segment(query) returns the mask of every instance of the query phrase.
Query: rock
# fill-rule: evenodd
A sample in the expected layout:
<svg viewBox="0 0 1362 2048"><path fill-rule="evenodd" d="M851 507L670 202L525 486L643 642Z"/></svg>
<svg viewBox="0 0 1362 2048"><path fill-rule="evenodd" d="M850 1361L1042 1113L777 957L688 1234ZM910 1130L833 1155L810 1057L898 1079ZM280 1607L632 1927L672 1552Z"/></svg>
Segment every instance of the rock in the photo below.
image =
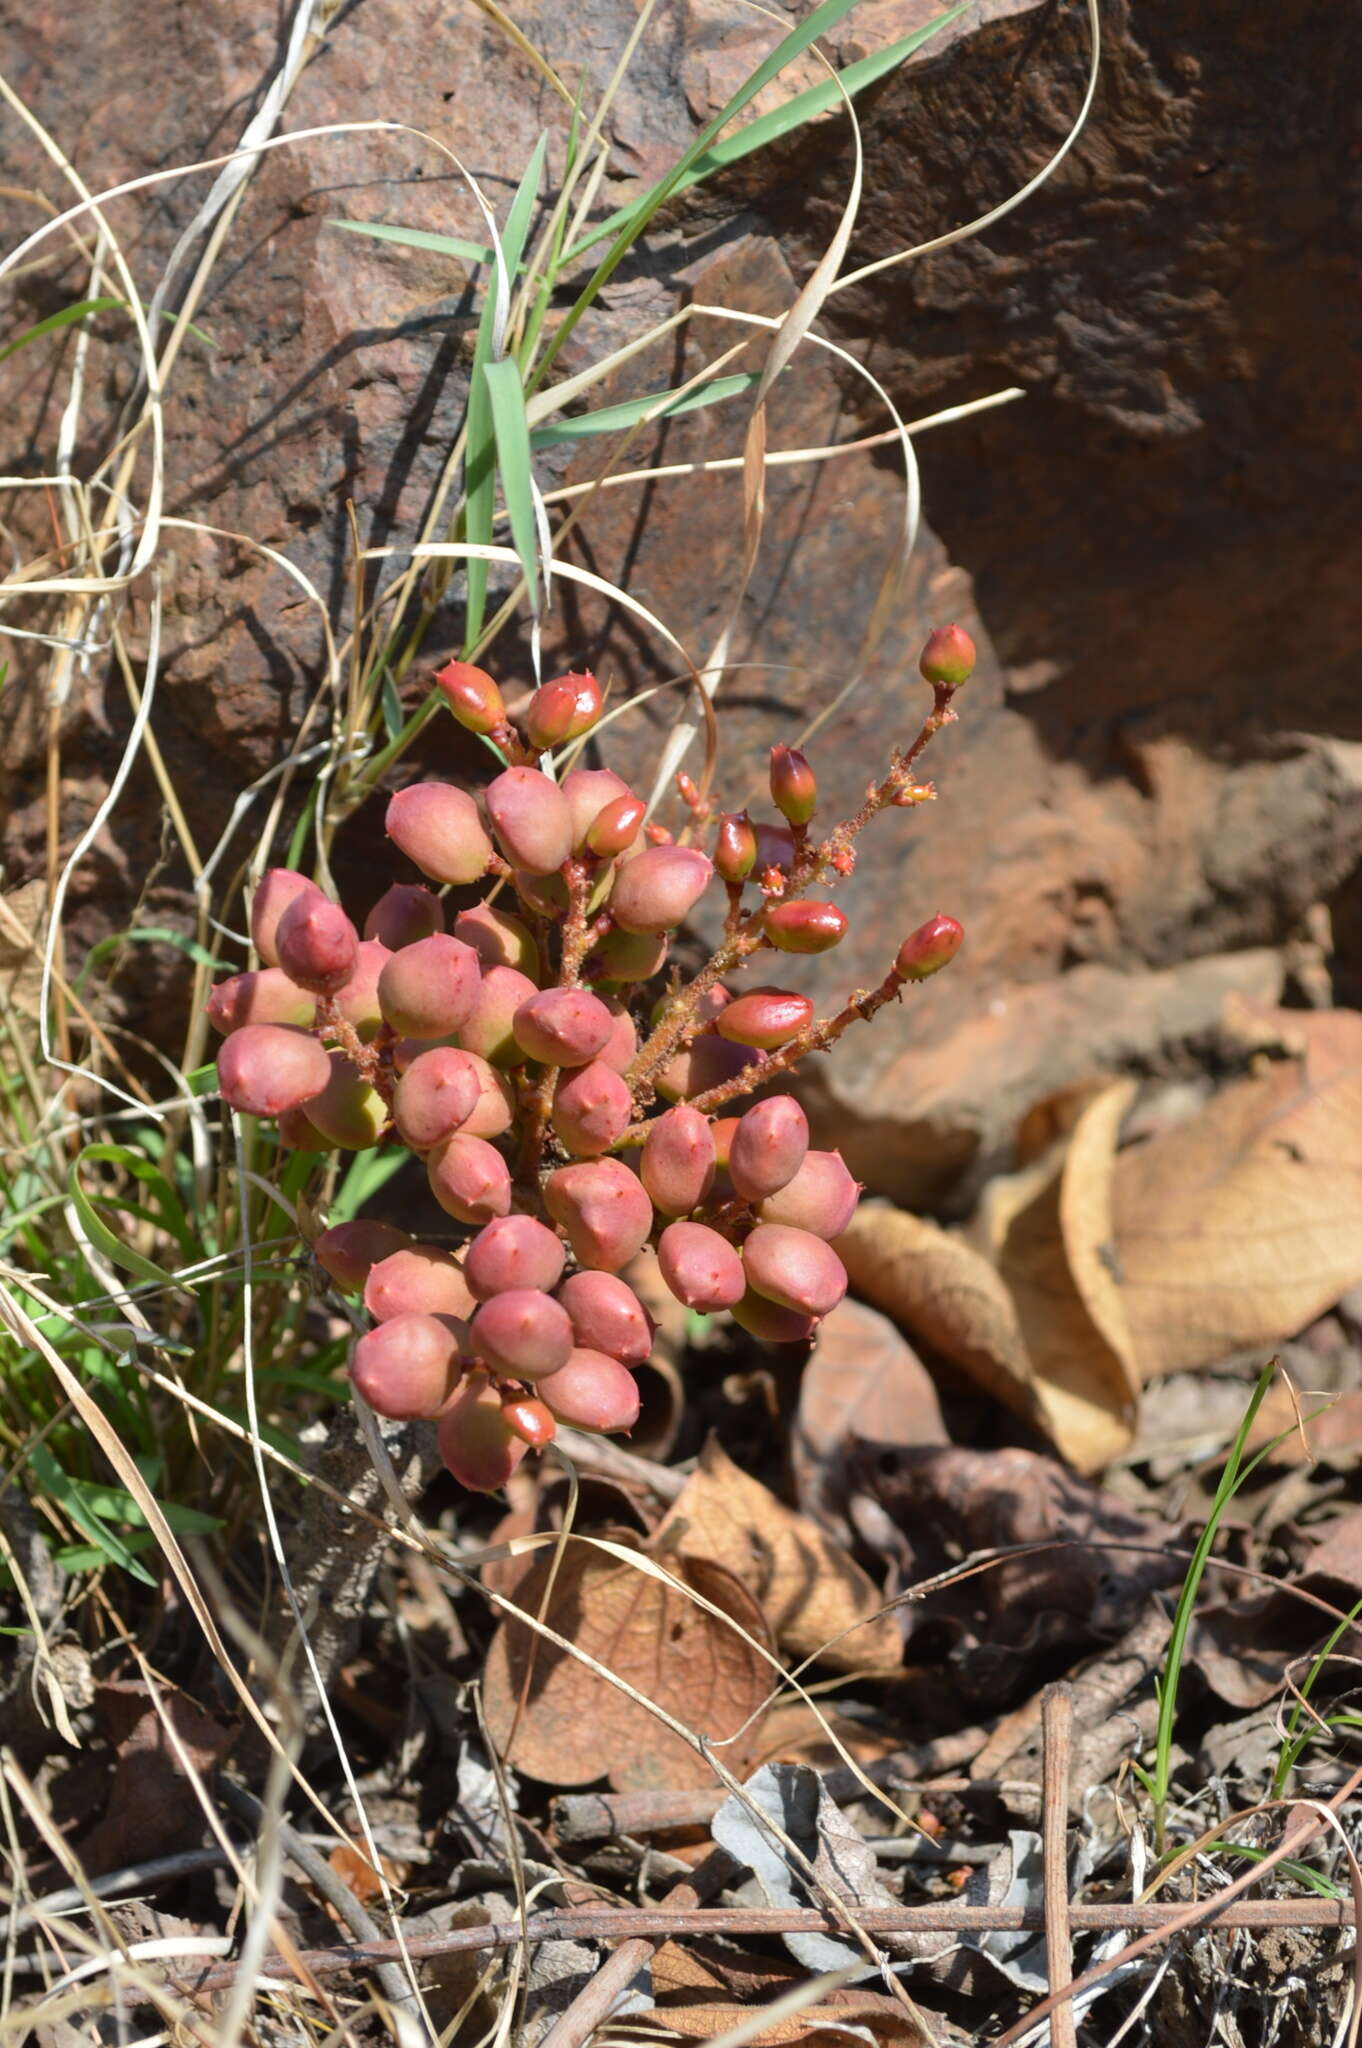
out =
<svg viewBox="0 0 1362 2048"><path fill-rule="evenodd" d="M989 234L870 278L828 301L821 330L866 361L908 418L1014 383L1025 401L919 437L929 515L898 605L860 685L812 748L829 805L848 805L924 706L913 657L929 623L959 615L981 643L981 666L930 763L940 803L881 822L842 900L855 915L844 946L796 971L827 1002L879 977L903 932L937 909L962 918L968 943L948 973L845 1043L819 1074L812 1104L876 1190L947 1206L1006 1153L1020 1109L1103 1065L1176 1075L1204 1056L1224 989L1268 994L1335 905L1335 971L1346 990L1362 985L1362 759L1354 651L1362 639L1362 414L1349 378L1362 338L1355 285L1362 221L1347 132L1362 46L1301 0L1222 0L1192 16L1174 0L1112 0L1093 122L1055 178ZM411 136L349 133L275 150L259 163L196 317L215 345L185 341L166 400L168 509L201 525L164 536L165 655L154 729L201 856L214 845L241 785L273 764L315 697L320 609L239 534L287 554L344 630L349 501L369 542L398 543L418 531L461 416L481 283L456 262L342 235L334 215L482 237L476 209L440 152ZM1081 98L1087 59L1085 10L991 0L860 101L868 180L850 268L982 213L1031 175L1059 143ZM765 536L722 693L725 799L761 793L763 749L827 707L853 668L903 510L892 447L769 472ZM94 187L224 147L280 60L271 29L216 0L190 11L110 0L93 22L39 3L15 30L9 75ZM457 152L501 210L542 126L561 148L563 103L488 21L454 30L435 0L336 11L286 103L288 129L383 116L426 130ZM572 371L691 299L779 315L826 243L851 170L845 117L832 114L668 208L642 262L619 271L562 356ZM623 582L703 660L733 603L742 548L740 482L733 473L601 492L576 558ZM689 142L767 34L735 0L689 0L648 34L610 121L616 161L602 203L615 206ZM188 925L185 866L162 859L160 794L143 759L72 890L69 950L127 922ZM8 891L44 868L47 719L41 651L18 640L0 718ZM122 676L96 661L59 710L67 850L101 798L132 717ZM883 408L850 367L809 348L771 394L770 445L808 448L883 430ZM564 587L545 659L595 663L619 692L652 685L677 665L638 625ZM625 0L597 0L568 14L528 0L516 20L570 85L601 91L636 16ZM46 474L68 385L47 343L0 366L22 468ZM112 213L146 294L208 186L203 174L117 203ZM80 463L111 445L136 364L125 319L99 319L81 421ZM739 338L741 327L700 314L618 374L609 398L677 382ZM113 1013L172 1036L184 956L145 945L130 949ZM732 456L744 415L732 404L672 422L630 447L630 464ZM837 58L848 62L926 20L928 0L867 0L838 30ZM68 304L89 282L68 241L19 278L18 325ZM379 805L341 831L336 872L361 914L381 885ZM641 775L680 694L666 691L616 728L611 759ZM427 772L479 772L479 756L442 718L421 740ZM69 195L34 143L14 134L10 185ZM608 450L594 442L542 458L544 484L593 478ZM29 555L51 542L47 499L35 491L6 508ZM458 645L454 603L436 613L427 653ZM134 648L145 638L147 590L122 616ZM34 225L32 207L6 199L10 243ZM525 646L506 641L495 664L528 679Z"/></svg>

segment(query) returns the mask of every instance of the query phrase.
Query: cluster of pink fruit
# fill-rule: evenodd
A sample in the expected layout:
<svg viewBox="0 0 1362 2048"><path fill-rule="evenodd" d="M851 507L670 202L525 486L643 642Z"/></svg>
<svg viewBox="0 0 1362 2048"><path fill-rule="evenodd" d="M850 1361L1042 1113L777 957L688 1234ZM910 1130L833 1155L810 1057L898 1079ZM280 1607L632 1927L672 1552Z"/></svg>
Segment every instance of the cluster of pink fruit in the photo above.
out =
<svg viewBox="0 0 1362 2048"><path fill-rule="evenodd" d="M447 918L442 898L424 884L395 883L371 910L362 930L304 874L270 869L254 892L250 932L262 965L214 988L207 1012L225 1038L217 1061L222 1095L237 1111L277 1119L283 1145L320 1152L398 1142L423 1157L434 1198L466 1235L456 1251L419 1243L389 1224L358 1219L323 1231L312 1250L339 1289L361 1295L374 1325L355 1345L351 1379L361 1396L388 1418L436 1418L445 1464L470 1489L494 1489L563 1422L598 1432L628 1431L640 1409L634 1369L649 1357L654 1325L622 1273L651 1243L668 1288L691 1311L727 1313L760 1340L803 1341L843 1295L847 1276L831 1243L847 1226L861 1191L838 1153L811 1149L806 1115L791 1095L771 1092L736 1117L714 1114L765 1085L954 956L962 928L938 915L905 940L883 981L819 1020L808 997L768 983L737 994L726 983L754 954L820 954L839 942L848 922L838 906L805 893L853 870L856 836L875 811L930 798L913 765L974 665L970 638L955 625L933 633L920 662L935 703L913 747L897 753L857 815L816 836L817 784L803 753L773 748L770 784L779 824L716 810L684 775L677 782L691 818L679 838L645 821L646 805L611 771L573 767L556 780L550 750L572 749L602 717L602 696L592 676L571 674L543 685L513 725L496 684L479 668L453 662L435 678L460 723L489 740L506 764L476 798L455 785L416 782L390 799L386 832L429 881L452 889L495 879L488 898ZM715 880L728 892L723 938L700 973L650 999L643 988L664 970L670 939Z"/></svg>

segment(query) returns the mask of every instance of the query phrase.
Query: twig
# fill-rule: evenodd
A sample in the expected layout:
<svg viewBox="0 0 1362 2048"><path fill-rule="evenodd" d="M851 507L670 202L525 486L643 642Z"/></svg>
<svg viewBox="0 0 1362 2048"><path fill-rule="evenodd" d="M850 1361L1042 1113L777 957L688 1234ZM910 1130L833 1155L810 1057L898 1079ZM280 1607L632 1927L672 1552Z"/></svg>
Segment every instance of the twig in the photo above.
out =
<svg viewBox="0 0 1362 2048"><path fill-rule="evenodd" d="M150 1891L170 1880L204 1870L225 1866L230 1859L222 1848L215 1846L185 1851L129 1865L87 1881L88 1894L105 1899L125 1892ZM87 1890L73 1886L48 1894L0 1920L0 1939L16 1940L43 1919L81 1909L87 1902Z"/></svg>
<svg viewBox="0 0 1362 2048"><path fill-rule="evenodd" d="M1068 1875L1067 1837L1071 1735L1073 1727L1073 1694L1069 1684L1062 1682L1045 1687L1041 1702L1043 1733L1042 1874L1047 1982L1051 1993L1071 1981L1073 1972ZM1078 2048L1072 2003L1065 2002L1056 2008L1049 2021L1050 2048Z"/></svg>

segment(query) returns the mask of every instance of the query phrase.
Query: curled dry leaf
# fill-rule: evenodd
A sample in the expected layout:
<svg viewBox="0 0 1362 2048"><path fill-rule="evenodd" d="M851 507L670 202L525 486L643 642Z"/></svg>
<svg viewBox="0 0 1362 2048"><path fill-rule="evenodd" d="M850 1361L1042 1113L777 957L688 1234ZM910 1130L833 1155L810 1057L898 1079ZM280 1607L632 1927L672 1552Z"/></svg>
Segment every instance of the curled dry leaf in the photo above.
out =
<svg viewBox="0 0 1362 2048"><path fill-rule="evenodd" d="M847 1298L821 1322L814 1351L802 1374L797 1417L791 1441L792 1464L800 1506L831 1534L849 1542L851 1532L843 1513L847 1500L847 1455L857 1441L899 1446L947 1442L934 1382L888 1317Z"/></svg>
<svg viewBox="0 0 1362 2048"><path fill-rule="evenodd" d="M711 1558L735 1574L759 1602L779 1648L799 1659L814 1657L835 1670L895 1671L902 1663L901 1632L893 1614L879 1614L882 1598L866 1573L808 1517L792 1511L759 1482L740 1469L711 1436L691 1479L660 1525L654 1540L661 1549L671 1540L689 1556Z"/></svg>
<svg viewBox="0 0 1362 2048"><path fill-rule="evenodd" d="M1114 1180L1114 1219L1121 1292L1143 1377L1207 1365L1235 1350L1266 1346L1297 1332L1362 1280L1362 1014L1289 1012L1286 1022L1300 1050L1292 1057L1267 1063L1214 1098L1192 1121L1120 1156Z"/></svg>
<svg viewBox="0 0 1362 2048"><path fill-rule="evenodd" d="M548 1784L576 1787L605 1777L619 1791L711 1784L713 1769L695 1749L668 1729L633 1694L652 1701L721 1751L730 1768L741 1774L758 1743L762 1708L772 1682L769 1630L755 1599L731 1572L709 1559L669 1554L664 1564L669 1579L658 1579L632 1533L618 1530L610 1540L640 1554L637 1563L573 1540L563 1549L544 1621L612 1673L622 1683L614 1685L516 1619L504 1618L490 1646L484 1680L485 1715L490 1738L506 1753L528 1671L526 1702L507 1761ZM556 1552L548 1549L517 1586L517 1605L538 1618ZM698 1603L702 1598L721 1611L715 1616Z"/></svg>
<svg viewBox="0 0 1362 2048"><path fill-rule="evenodd" d="M750 2025L763 2005L806 1982L809 1974L793 1965L732 1950L731 1946L701 1937L683 1942L667 1942L654 1954L651 1969L655 2007L637 2017L686 2040L714 2040L735 2026ZM850 2039L864 2039L867 2033L885 2048L917 2048L925 2037L899 2002L881 1991L844 1986L833 1989L806 2010L784 2015L750 2038L754 2048L781 2048L781 2044L802 2044L802 2048L845 2048Z"/></svg>

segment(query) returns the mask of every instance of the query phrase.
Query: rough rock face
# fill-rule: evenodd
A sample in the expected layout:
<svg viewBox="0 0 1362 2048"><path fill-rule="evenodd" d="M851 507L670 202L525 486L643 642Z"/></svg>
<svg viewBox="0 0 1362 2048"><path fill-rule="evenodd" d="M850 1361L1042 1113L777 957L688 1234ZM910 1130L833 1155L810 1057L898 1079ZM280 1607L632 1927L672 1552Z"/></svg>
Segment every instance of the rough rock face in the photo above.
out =
<svg viewBox="0 0 1362 2048"><path fill-rule="evenodd" d="M819 1076L814 1108L877 1190L939 1204L1000 1153L1028 1102L1101 1069L1162 1070L1215 1054L1226 993L1317 995L1332 906L1342 988L1362 989L1362 414L1358 406L1362 17L1293 0L1113 0L1093 122L1045 190L985 236L877 275L830 300L821 329L867 364L908 418L1014 383L1025 400L920 438L928 530L889 632L813 753L829 798L849 802L923 703L910 660L928 621L963 616L985 656L931 765L942 802L883 824L844 896L854 930L801 984L830 993L878 977L902 932L938 908L961 916L970 942L948 975L844 1045ZM410 137L353 133L272 153L257 169L198 317L216 346L186 345L166 406L171 510L287 552L341 622L348 597L346 500L374 542L413 534L461 416L477 301L469 275L443 259L383 248L325 227L338 214L480 236L476 211L440 153ZM1085 9L1041 0L989 0L942 45L862 99L868 183L851 268L982 212L1025 180L1059 143L1080 100L1087 57ZM771 471L765 540L721 695L729 802L760 786L761 750L828 704L853 664L902 512L892 447ZM12 33L9 76L95 186L222 147L237 135L279 53L238 7L110 0L90 18L38 4ZM266 560L227 539L184 531L166 549L169 648L155 730L202 847L212 845L240 785L269 765L315 689L317 614ZM390 116L435 133L467 163L501 209L541 126L561 136L563 103L482 15L402 0L339 9L288 103L286 127ZM844 122L830 118L687 197L575 336L565 369L618 344L683 301L779 314L830 235L851 171ZM604 492L590 510L577 559L626 584L702 659L726 615L741 556L741 486L732 473ZM659 11L615 116L613 206L670 160L768 45L736 0L695 0ZM160 799L140 767L76 890L76 940L121 921L151 881L140 922L176 916L184 876L159 860ZM772 394L770 445L805 448L881 431L885 414L848 366L811 349ZM74 687L61 722L69 846L89 815L131 718L123 681L98 669ZM42 867L44 710L15 683L0 700L11 885ZM570 83L601 89L636 15L622 0L522 7L515 18ZM554 652L636 689L674 666L635 624L563 591ZM44 471L67 386L36 348L0 367L16 470ZM205 186L202 179L116 203L146 290ZM613 396L679 382L741 332L706 314L621 372ZM742 413L716 407L635 442L631 462L710 460L738 450ZM131 378L126 328L101 322L80 448L103 448ZM845 62L927 18L923 0L865 0L839 34ZM57 243L58 260L20 280L18 326L85 288L80 265ZM619 764L641 774L673 699L665 693L621 728ZM361 814L345 831L340 872L363 908L378 826ZM11 125L8 179L65 198L57 173ZM593 476L600 444L544 466L546 484ZM445 724L422 757L442 770L465 761ZM6 199L6 245L33 225L33 209ZM455 606L436 618L432 655L458 643ZM15 520L33 547L49 538L42 505ZM141 948L139 972L170 977L180 964Z"/></svg>

